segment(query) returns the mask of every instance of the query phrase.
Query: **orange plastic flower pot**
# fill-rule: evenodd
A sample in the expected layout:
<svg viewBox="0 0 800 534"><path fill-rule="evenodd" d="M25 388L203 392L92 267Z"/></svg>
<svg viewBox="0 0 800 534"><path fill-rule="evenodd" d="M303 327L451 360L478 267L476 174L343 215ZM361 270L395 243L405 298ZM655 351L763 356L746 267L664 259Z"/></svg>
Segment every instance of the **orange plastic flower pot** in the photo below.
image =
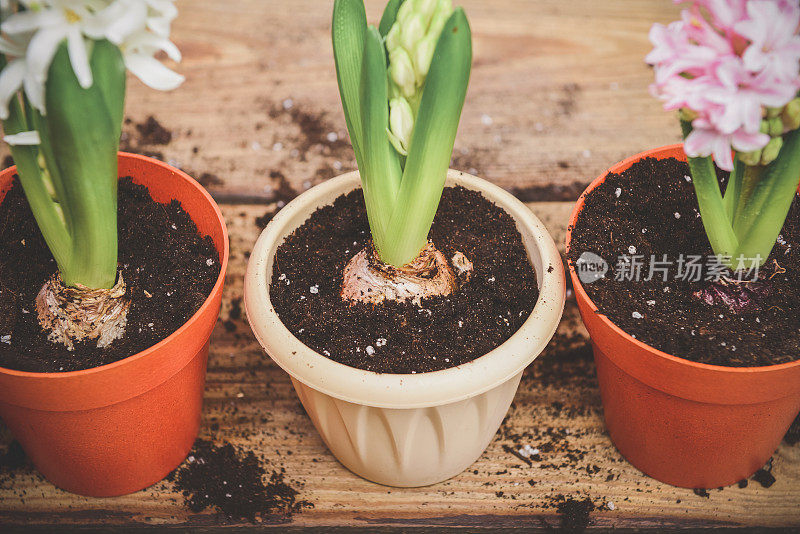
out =
<svg viewBox="0 0 800 534"><path fill-rule="evenodd" d="M191 448L199 429L210 335L219 313L223 283L229 255L227 230L220 211L208 193L186 174L161 162L143 156L119 153L119 175L132 177L134 182L147 186L153 198L162 203L177 199L197 226L201 234L211 236L221 260L221 272L212 291L199 310L174 333L154 346L118 362L87 370L63 373L29 373L0 368L0 416L40 472L57 487L82 495L104 497L128 494L156 483L182 462ZM0 203L11 185L16 169L12 167L0 173Z"/></svg>
<svg viewBox="0 0 800 534"><path fill-rule="evenodd" d="M611 322L589 298L570 261L569 269L579 309L592 341L606 424L610 437L623 456L645 474L668 484L690 488L713 488L732 484L751 475L768 461L800 410L800 361L767 367L733 368L696 363L662 352L633 338ZM620 162L594 181L579 199L572 214L567 234L567 247L569 251L572 230L581 213L586 195L603 183L609 173L621 173L637 161L647 157L686 160L682 145L677 144L642 153Z"/></svg>

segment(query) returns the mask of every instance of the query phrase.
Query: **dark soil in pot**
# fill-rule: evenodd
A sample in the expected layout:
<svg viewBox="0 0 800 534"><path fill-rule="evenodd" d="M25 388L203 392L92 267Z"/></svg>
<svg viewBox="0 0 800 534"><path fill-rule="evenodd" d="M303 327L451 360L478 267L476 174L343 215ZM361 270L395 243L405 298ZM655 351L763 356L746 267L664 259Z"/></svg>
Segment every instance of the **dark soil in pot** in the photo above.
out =
<svg viewBox="0 0 800 534"><path fill-rule="evenodd" d="M133 184L130 178L122 178L119 185L118 227L120 268L132 300L125 336L104 349L98 349L94 343L80 343L74 352L48 341L37 322L34 301L45 280L56 270L56 265L39 231L17 179L0 204L0 367L33 372L63 372L87 369L115 362L151 347L177 330L198 310L211 292L220 272L219 256L210 237L201 237L195 225L177 200L165 205L155 202L144 186Z"/></svg>
<svg viewBox="0 0 800 534"><path fill-rule="evenodd" d="M648 157L621 174L612 174L586 197L584 207L573 230L569 259L574 263L585 252L593 252L609 262L609 272L599 281L582 284L590 298L612 322L637 339L669 354L696 362L733 367L765 366L790 362L800 358L800 208L796 198L777 243L754 283L722 286L715 280L713 253L703 228L688 165L675 159L657 160ZM639 281L616 278L635 272L635 268L621 266L617 258L641 256L641 277ZM687 262L691 256L700 256L702 279L695 282L696 275L680 278L681 274L692 271L685 263L681 271L678 261L682 255ZM663 255L667 255L668 269L665 277L658 269L648 281L651 265L659 268ZM726 184L727 173L719 172L720 184ZM627 265L638 263L631 258ZM726 301L723 295L735 299Z"/></svg>
<svg viewBox="0 0 800 534"><path fill-rule="evenodd" d="M470 280L451 296L423 299L421 307L412 303L384 302L379 305L349 304L340 297L344 267L351 258L369 243L370 237L363 196L360 189L338 198L332 205L319 209L278 248L270 288L271 301L282 321L295 336L312 349L338 362L357 368L384 373L411 373L435 371L460 365L486 354L506 341L528 318L538 299L536 277L513 218L478 193L458 187L445 190L429 237L448 259L460 250L475 266Z"/></svg>

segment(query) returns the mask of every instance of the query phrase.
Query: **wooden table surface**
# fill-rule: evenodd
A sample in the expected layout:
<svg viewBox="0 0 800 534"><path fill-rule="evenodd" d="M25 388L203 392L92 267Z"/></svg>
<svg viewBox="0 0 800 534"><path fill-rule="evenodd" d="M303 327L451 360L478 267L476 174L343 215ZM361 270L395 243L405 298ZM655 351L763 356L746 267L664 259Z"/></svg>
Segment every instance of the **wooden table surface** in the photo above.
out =
<svg viewBox="0 0 800 534"><path fill-rule="evenodd" d="M270 470L285 468L288 480L312 506L287 519L258 524L262 528L313 527L325 533L336 527L362 527L366 532L448 527L543 530L559 527L561 520L553 503L562 496L593 501L589 529L685 529L711 527L800 527L800 445L782 444L772 459L773 486L767 488L752 479L745 489L735 486L702 494L658 483L639 472L621 458L605 433L598 390L586 337L572 299L568 302L564 320L551 346L526 372L514 404L496 439L473 467L449 481L426 488L392 489L364 481L343 468L328 452L294 394L289 378L265 356L239 313L246 256L261 230L255 220L298 192L355 166L338 99L329 35L330 0L187 0L179 3L181 14L174 27L174 39L185 55L179 70L188 77L183 87L172 93L156 93L131 80L128 101L127 148L157 155L198 177L221 204L231 236L232 253L220 321L212 337L202 437L253 450ZM544 220L560 244L573 200L585 184L614 162L639 151L680 140L676 123L646 91L652 75L644 64L649 24L674 20L678 10L669 0L551 0L458 0L466 7L474 32L475 57L471 85L456 144L454 167L483 176L519 195ZM45 532L61 527L95 527L103 531L133 531L148 527L193 527L203 532L253 527L228 520L211 510L192 515L169 482L119 499L86 499L59 491L26 466L12 478L0 474L0 532L33 527ZM152 115L174 135L168 144L145 144L135 127ZM540 462L523 462L514 452L526 445L547 448ZM368 15L373 22L379 17L382 1L368 1ZM0 424L0 451L12 441Z"/></svg>

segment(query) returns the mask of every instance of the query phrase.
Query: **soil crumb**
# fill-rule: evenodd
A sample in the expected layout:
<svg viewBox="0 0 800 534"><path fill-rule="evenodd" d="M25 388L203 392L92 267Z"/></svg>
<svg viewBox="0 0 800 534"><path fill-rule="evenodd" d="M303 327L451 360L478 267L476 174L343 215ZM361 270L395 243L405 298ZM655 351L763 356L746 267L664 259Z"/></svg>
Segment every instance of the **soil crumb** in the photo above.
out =
<svg viewBox="0 0 800 534"><path fill-rule="evenodd" d="M272 193L271 197L274 202L267 210L264 214L255 218L255 223L257 227L263 230L281 209L298 195L297 191L291 186L283 173L279 171L271 171L269 176L273 179Z"/></svg>
<svg viewBox="0 0 800 534"><path fill-rule="evenodd" d="M158 147L166 145L170 143L172 139L172 133L160 124L153 116L149 116L144 122L139 123L127 116L124 122L120 140L120 150L124 152L128 152L142 155L163 161L167 160L164 154Z"/></svg>
<svg viewBox="0 0 800 534"><path fill-rule="evenodd" d="M6 450L0 453L0 473L5 473L17 470L25 466L27 462L26 455L19 442L14 439L8 446Z"/></svg>
<svg viewBox="0 0 800 534"><path fill-rule="evenodd" d="M207 188L217 186L224 185L225 182L217 175L212 173L206 172L197 175L185 170L190 176L197 176L197 180L203 187Z"/></svg>
<svg viewBox="0 0 800 534"><path fill-rule="evenodd" d="M800 413L798 415L789 429L787 433L784 438L784 441L789 445L795 445L800 442Z"/></svg>
<svg viewBox="0 0 800 534"><path fill-rule="evenodd" d="M318 145L322 148L322 155L348 159L352 158L352 148L347 138L347 134L330 121L327 113L310 110L290 100L287 100L280 104L269 104L268 115L272 120L284 125L294 124L298 130L297 134L288 132L286 140L293 142L299 151L300 158L305 160L308 152Z"/></svg>
<svg viewBox="0 0 800 534"><path fill-rule="evenodd" d="M151 114L144 123L136 124L136 129L139 134L139 143L146 145L165 145L170 143L172 139L172 133L164 127Z"/></svg>
<svg viewBox="0 0 800 534"><path fill-rule="evenodd" d="M286 482L284 469L274 470L269 474L261 464L253 451L243 451L228 443L219 446L207 440L199 439L186 462L167 478L175 482L175 488L183 494L186 507L195 513L211 508L233 520L246 520L252 522L285 522L295 513L314 506L309 502L297 499L300 493Z"/></svg>
<svg viewBox="0 0 800 534"><path fill-rule="evenodd" d="M0 489L8 487L12 485L19 472L28 466L28 462L27 457L19 442L15 440L10 442L5 451L0 451Z"/></svg>
<svg viewBox="0 0 800 534"><path fill-rule="evenodd" d="M589 525L591 512L595 510L595 505L589 497L582 500L567 498L557 504L557 510L560 517L560 529L565 532L576 533L580 533L585 531Z"/></svg>
<svg viewBox="0 0 800 534"><path fill-rule="evenodd" d="M277 214L281 208L274 206L266 211L264 214L255 218L255 223L257 227L263 230L269 223Z"/></svg>
<svg viewBox="0 0 800 534"><path fill-rule="evenodd" d="M285 176L281 171L274 170L270 172L270 178L274 179L275 186L272 187L273 197L274 200L277 204L279 209L285 206L289 202L295 198L298 194L289 183Z"/></svg>
<svg viewBox="0 0 800 534"><path fill-rule="evenodd" d="M773 461L771 458L768 463L762 468L757 471L753 476L753 480L757 482L764 488L770 488L776 481L776 477L772 474L773 466Z"/></svg>

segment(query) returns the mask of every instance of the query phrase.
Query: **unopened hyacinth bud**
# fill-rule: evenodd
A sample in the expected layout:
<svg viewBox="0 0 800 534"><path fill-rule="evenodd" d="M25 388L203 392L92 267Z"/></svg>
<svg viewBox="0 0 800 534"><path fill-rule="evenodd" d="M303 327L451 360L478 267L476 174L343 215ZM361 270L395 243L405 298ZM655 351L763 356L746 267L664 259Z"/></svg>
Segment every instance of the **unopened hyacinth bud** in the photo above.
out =
<svg viewBox="0 0 800 534"><path fill-rule="evenodd" d="M688 108L681 108L679 111L679 117L682 121L690 123L699 117L698 113Z"/></svg>
<svg viewBox="0 0 800 534"><path fill-rule="evenodd" d="M755 166L760 164L762 154L762 150L757 150L745 153L740 153L738 156L741 162L749 166Z"/></svg>
<svg viewBox="0 0 800 534"><path fill-rule="evenodd" d="M428 21L423 18L422 14L413 13L403 25L400 34L400 43L407 51L412 52L419 41L425 36L427 29Z"/></svg>
<svg viewBox="0 0 800 534"><path fill-rule="evenodd" d="M765 110L765 114L767 119L771 119L780 116L783 109L784 108L777 108L767 107Z"/></svg>
<svg viewBox="0 0 800 534"><path fill-rule="evenodd" d="M389 115L390 127L388 131L390 140L397 151L403 155L407 155L414 123L413 111L405 98L400 97L391 99L389 103L390 107L390 117Z"/></svg>
<svg viewBox="0 0 800 534"><path fill-rule="evenodd" d="M452 0L406 0L399 8L395 22L386 36L385 43L389 55L390 101L390 114L389 137L398 152L406 155L417 110L421 101L421 94L442 29L453 11Z"/></svg>
<svg viewBox="0 0 800 534"><path fill-rule="evenodd" d="M416 93L416 76L413 68L411 59L406 50L402 48L398 48L390 53L390 60L389 73L396 89L392 94L398 93L406 98L411 98Z"/></svg>
<svg viewBox="0 0 800 534"><path fill-rule="evenodd" d="M778 156L783 145L783 141L782 137L776 137L771 139L761 151L760 165L768 165L774 161Z"/></svg>
<svg viewBox="0 0 800 534"><path fill-rule="evenodd" d="M416 81L417 85L421 85L428 73L438 39L438 35L428 34L419 42L414 53L413 60L415 67Z"/></svg>
<svg viewBox="0 0 800 534"><path fill-rule="evenodd" d="M772 118L767 118L762 120L761 122L759 131L772 137L777 137L782 135L784 130L784 125L782 119L779 117Z"/></svg>
<svg viewBox="0 0 800 534"><path fill-rule="evenodd" d="M785 130L794 130L800 127L800 98L795 98L784 107L781 114L781 117Z"/></svg>
<svg viewBox="0 0 800 534"><path fill-rule="evenodd" d="M775 117L768 120L768 124L769 128L767 133L772 137L778 137L782 135L784 130L783 120L779 117Z"/></svg>

